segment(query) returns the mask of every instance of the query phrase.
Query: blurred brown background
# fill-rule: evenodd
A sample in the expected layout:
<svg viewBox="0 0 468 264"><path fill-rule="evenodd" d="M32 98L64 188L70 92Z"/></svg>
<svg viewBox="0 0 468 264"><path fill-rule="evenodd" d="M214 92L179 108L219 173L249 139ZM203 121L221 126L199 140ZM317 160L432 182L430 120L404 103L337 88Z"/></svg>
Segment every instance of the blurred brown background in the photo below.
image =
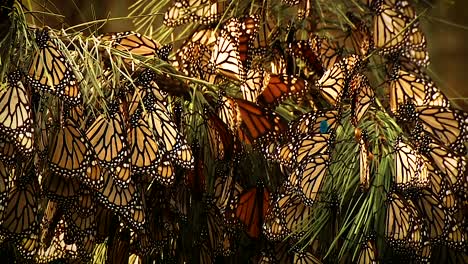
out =
<svg viewBox="0 0 468 264"><path fill-rule="evenodd" d="M425 24L431 58L431 65L432 75L439 85L439 86L452 100L466 111L468 111L468 1L464 0L457 0L453 1L443 0L438 1L434 1L434 7L429 10Z"/></svg>
<svg viewBox="0 0 468 264"><path fill-rule="evenodd" d="M422 21L427 36L431 59L430 71L431 75L439 86L454 103L468 112L468 0L419 0L423 7L427 5L428 9ZM128 7L136 1L132 0L111 1L89 0L85 1L61 0L52 0L56 6L57 13L61 13L65 15L65 20L69 25L81 23L96 19L123 17L128 16ZM132 30L134 27L130 20L120 20L108 22L98 31L103 32ZM58 23L57 27L61 27Z"/></svg>

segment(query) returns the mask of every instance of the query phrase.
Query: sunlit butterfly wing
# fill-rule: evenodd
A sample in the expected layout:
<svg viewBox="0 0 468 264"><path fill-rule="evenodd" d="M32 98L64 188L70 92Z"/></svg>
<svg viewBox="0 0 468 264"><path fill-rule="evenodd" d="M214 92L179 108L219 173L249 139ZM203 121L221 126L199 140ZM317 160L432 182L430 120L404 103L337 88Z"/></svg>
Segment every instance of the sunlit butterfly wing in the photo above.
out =
<svg viewBox="0 0 468 264"><path fill-rule="evenodd" d="M130 121L130 127L127 135L128 135L130 147L130 154L132 170L136 172L147 173L153 174L153 175L157 174L157 167L160 161L161 157L158 145L157 140L148 126L144 121L138 118L137 114L134 114Z"/></svg>
<svg viewBox="0 0 468 264"><path fill-rule="evenodd" d="M145 94L143 98L143 102L145 109L142 118L148 125L148 126L158 137L158 141L161 147L160 150L166 151L171 159L178 164L186 168L192 168L194 160L190 147L185 139L178 129L167 109L167 102L161 101L155 93L159 93L155 88Z"/></svg>
<svg viewBox="0 0 468 264"><path fill-rule="evenodd" d="M300 192L302 200L305 204L309 206L313 205L317 198L321 190L322 185L327 174L329 165L329 155L321 153L309 156L299 164L289 177L290 184L296 188Z"/></svg>
<svg viewBox="0 0 468 264"><path fill-rule="evenodd" d="M359 169L360 181L360 185L363 190L368 190L370 186L370 181L371 181L370 177L371 163L372 154L369 149L369 143L366 134L362 134L359 139L359 146L358 144L359 151Z"/></svg>
<svg viewBox="0 0 468 264"><path fill-rule="evenodd" d="M125 32L111 33L107 34L100 39L106 41L110 41L112 47L120 51L128 52L132 54L149 58L156 56L163 60L167 60L169 53L172 48L171 46L163 46L154 40L146 36L142 35L138 33L129 31L130 32Z"/></svg>
<svg viewBox="0 0 468 264"><path fill-rule="evenodd" d="M213 52L210 60L211 68L216 70L214 71L219 74L227 78L232 79L236 81L240 81L245 80L246 76L246 71L242 63L239 52L238 45L237 41L232 37L227 28L223 29L214 46Z"/></svg>
<svg viewBox="0 0 468 264"><path fill-rule="evenodd" d="M29 155L33 149L33 133L34 133L32 116L31 101L30 94L23 84L22 79L22 74L18 71L8 74L8 83L7 88L0 91L0 121L0 132L8 135L11 139L10 141L16 145L24 154Z"/></svg>
<svg viewBox="0 0 468 264"><path fill-rule="evenodd" d="M408 35L406 28L409 22L408 19L401 14L391 6L387 5L384 1L376 1L373 5L373 9L375 13L373 17L373 32L375 47L384 53L392 52L400 50L404 45Z"/></svg>
<svg viewBox="0 0 468 264"><path fill-rule="evenodd" d="M395 143L395 156L394 160L395 164L395 169L394 182L397 187L403 190L405 190L411 187L416 187L420 184L419 179L420 179L420 175L424 171L420 169L424 164L424 160L420 153L415 150L413 146L403 141L400 137Z"/></svg>
<svg viewBox="0 0 468 264"><path fill-rule="evenodd" d="M420 107L416 107L416 111L418 120L422 125L424 131L440 142L457 152L463 153L464 147L464 142L466 142L468 138L468 113L454 109L440 107L422 106Z"/></svg>
<svg viewBox="0 0 468 264"><path fill-rule="evenodd" d="M43 244L40 248L37 255L35 260L39 263L48 263L55 260L64 259L72 260L78 258L78 249L76 244L66 244L65 240L67 229L67 224L65 220L61 219L55 229L50 231L54 234L50 245Z"/></svg>
<svg viewBox="0 0 468 264"><path fill-rule="evenodd" d="M385 233L386 237L391 244L393 246L397 248L405 248L409 246L411 242L417 241L421 237L415 237L413 232L418 230L420 227L420 217L413 203L407 200L397 193L392 193L387 195L387 204Z"/></svg>
<svg viewBox="0 0 468 264"><path fill-rule="evenodd" d="M272 74L269 74L268 82L266 87L261 93L258 98L258 103L265 105L275 105L281 102L285 99L291 96L299 96L307 91L308 86L308 82L301 78L297 78L292 76Z"/></svg>
<svg viewBox="0 0 468 264"><path fill-rule="evenodd" d="M329 40L325 38L321 38L317 35L313 35L309 38L311 39L311 44L310 44L313 49L315 54L319 59L321 63L323 71L326 71L332 67L335 63L339 61L341 56L341 52L336 43Z"/></svg>
<svg viewBox="0 0 468 264"><path fill-rule="evenodd" d="M312 212L312 207L306 206L302 201L300 196L288 190L285 194L280 195L276 202L276 206L280 208L285 225L288 234L298 238L304 235L304 228L307 223L310 219Z"/></svg>
<svg viewBox="0 0 468 264"><path fill-rule="evenodd" d="M263 92L267 85L269 81L269 75L260 67L250 68L247 74L246 80L241 84L240 89L244 98L242 99L252 102L256 102L259 95Z"/></svg>
<svg viewBox="0 0 468 264"><path fill-rule="evenodd" d="M446 96L442 94L435 84L428 76L420 74L409 69L406 69L405 65L398 65L398 62L394 67L389 84L390 106L391 111L395 113L398 109L399 105L406 103L411 103L417 106L433 106L446 107L450 106L450 102Z"/></svg>
<svg viewBox="0 0 468 264"><path fill-rule="evenodd" d="M318 154L328 154L331 149L332 139L333 137L329 134L312 134L299 139L297 143L297 148L295 156L296 156L296 164L301 164L303 160Z"/></svg>
<svg viewBox="0 0 468 264"><path fill-rule="evenodd" d="M454 154L451 150L442 145L438 144L433 140L425 136L425 139L422 139L422 142L419 142L419 151L431 160L431 166L444 176L444 178L456 191L460 188L464 188L463 177L465 174L467 168L467 164L466 157Z"/></svg>
<svg viewBox="0 0 468 264"><path fill-rule="evenodd" d="M80 90L74 74L73 70L67 62L66 59L56 44L50 39L49 32L45 29L36 32L36 42L39 48L36 52L28 72L27 79L34 89L41 90L58 96L67 102L74 105L81 103L82 99Z"/></svg>

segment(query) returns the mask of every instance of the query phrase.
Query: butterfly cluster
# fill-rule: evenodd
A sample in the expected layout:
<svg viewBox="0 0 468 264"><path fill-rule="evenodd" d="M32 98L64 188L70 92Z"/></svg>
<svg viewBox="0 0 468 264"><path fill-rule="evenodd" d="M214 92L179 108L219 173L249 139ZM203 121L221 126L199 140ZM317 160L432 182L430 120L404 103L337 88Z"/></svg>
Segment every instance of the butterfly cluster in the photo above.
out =
<svg viewBox="0 0 468 264"><path fill-rule="evenodd" d="M134 32L106 33L79 47L94 59L88 60L70 45L62 45L70 36L59 34L48 28L33 30L35 37L28 66L12 69L0 94L0 240L4 249L10 244L18 257L39 263L62 261L90 262L102 247L108 263L147 260L165 263L251 262L256 263L332 263L339 260L363 263L392 261L464 263L468 260L466 206L468 187L465 144L468 138L468 114L453 105L426 71L429 61L426 39L415 7L407 0L364 0L344 4L347 24L335 24L336 11L316 8L324 1L247 1L175 0L165 11L163 28L191 26L183 40L164 45L150 37ZM374 73L377 68L383 77L381 84ZM89 68L90 64L100 69L99 76Z"/></svg>

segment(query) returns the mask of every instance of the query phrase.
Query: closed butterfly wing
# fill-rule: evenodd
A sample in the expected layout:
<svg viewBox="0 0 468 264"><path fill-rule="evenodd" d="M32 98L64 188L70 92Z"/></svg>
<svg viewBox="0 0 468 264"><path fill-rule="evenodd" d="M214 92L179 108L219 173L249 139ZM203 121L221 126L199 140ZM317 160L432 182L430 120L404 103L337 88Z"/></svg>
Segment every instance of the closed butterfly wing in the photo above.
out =
<svg viewBox="0 0 468 264"><path fill-rule="evenodd" d="M71 119L66 119L64 124L59 129L50 146L49 157L50 167L53 172L68 178L74 177L79 178L85 173L90 164L91 158L93 153L91 147L84 134Z"/></svg>
<svg viewBox="0 0 468 264"><path fill-rule="evenodd" d="M64 56L58 47L50 37L48 31L44 29L36 32L36 42L39 48L36 52L34 56L28 72L27 79L30 83L33 89L35 89L51 93L61 98L72 105L80 104L82 101L81 92L72 69Z"/></svg>
<svg viewBox="0 0 468 264"><path fill-rule="evenodd" d="M7 88L0 91L0 121L0 132L1 132L7 135L11 138L11 142L26 155L32 154L33 146L33 129L32 110L30 94L23 84L22 79L22 74L17 71L9 74L8 77L8 83Z"/></svg>

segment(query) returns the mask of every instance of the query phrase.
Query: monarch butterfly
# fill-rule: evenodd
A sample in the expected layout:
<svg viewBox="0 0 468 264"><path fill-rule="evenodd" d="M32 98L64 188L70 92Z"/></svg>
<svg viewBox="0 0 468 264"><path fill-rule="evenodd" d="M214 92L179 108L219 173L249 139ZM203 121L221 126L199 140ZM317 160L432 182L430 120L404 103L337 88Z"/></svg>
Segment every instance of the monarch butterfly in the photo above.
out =
<svg viewBox="0 0 468 264"><path fill-rule="evenodd" d="M173 121L173 119L167 109L167 103L158 99L163 96L155 89L150 89L152 90L142 93L142 100L144 108L142 116L142 120L145 121L149 129L155 132L158 137L158 142L160 142L161 150L164 150L173 161L186 168L193 168L194 159L189 145L178 130L176 125Z"/></svg>
<svg viewBox="0 0 468 264"><path fill-rule="evenodd" d="M158 165L156 169L156 175L153 175L159 183L167 186L173 184L175 179L175 169L173 163L166 155L162 157L161 161Z"/></svg>
<svg viewBox="0 0 468 264"><path fill-rule="evenodd" d="M81 182L85 184L87 186L94 189L100 188L102 187L104 183L104 179L101 167L97 161L98 160L92 160L90 164L86 171L86 172L81 179ZM125 170L118 171L117 169L117 173L121 172L124 176L126 172ZM117 176L117 180L123 178L125 177L121 177Z"/></svg>
<svg viewBox="0 0 468 264"><path fill-rule="evenodd" d="M437 198L435 194L430 191L426 189L422 189L413 195L413 200L417 208L421 214L423 221L425 221L427 229L427 234L429 238L435 241L439 241L447 232L450 226L450 222L452 219L449 214L447 209L443 207L443 203Z"/></svg>
<svg viewBox="0 0 468 264"><path fill-rule="evenodd" d="M245 69L241 60L238 47L238 43L236 39L232 37L228 29L229 27L225 26L218 37L213 49L212 55L210 59L210 68L215 70L219 74L227 78L237 81L241 81L245 80L246 76Z"/></svg>
<svg viewBox="0 0 468 264"><path fill-rule="evenodd" d="M130 164L126 130L121 112L118 110L110 109L116 106L112 106L109 110L108 115L100 114L86 132L86 136L94 149L96 156L102 165L109 169L116 178L116 182L123 185L127 184L130 179Z"/></svg>
<svg viewBox="0 0 468 264"><path fill-rule="evenodd" d="M261 232L262 225L270 205L270 194L268 189L261 184L257 186L246 190L240 194L238 204L234 205L234 212L236 216L246 227L246 231L249 236L253 238L258 238Z"/></svg>
<svg viewBox="0 0 468 264"><path fill-rule="evenodd" d="M299 96L307 91L308 86L308 82L301 78L297 78L292 76L272 74L269 74L268 82L266 88L262 91L257 100L260 104L265 105L274 105L278 104L285 99L293 95Z"/></svg>
<svg viewBox="0 0 468 264"><path fill-rule="evenodd" d="M96 243L101 243L111 234L111 230L115 230L117 222L113 213L112 210L108 209L104 206L99 203L96 206Z"/></svg>
<svg viewBox="0 0 468 264"><path fill-rule="evenodd" d="M382 1L377 1L372 4L372 8L375 13L373 17L373 29L374 41L376 48L380 50L382 53L387 54L391 52L395 52L401 50L404 45L408 35L406 28L409 23L408 19L392 7Z"/></svg>
<svg viewBox="0 0 468 264"><path fill-rule="evenodd" d="M10 136L17 147L27 155L31 154L33 147L33 133L34 133L31 107L31 97L29 92L24 86L22 82L22 73L18 71L9 73L8 78L8 84L6 89L0 91L0 121L0 132Z"/></svg>
<svg viewBox="0 0 468 264"><path fill-rule="evenodd" d="M251 49L253 48L253 42L259 29L259 15L250 15L241 19L240 27L239 25L238 42L239 42L238 47L240 59L243 63L243 65L246 69L250 67L251 56L253 52Z"/></svg>
<svg viewBox="0 0 468 264"><path fill-rule="evenodd" d="M411 200L407 200L397 193L393 192L387 195L386 224L385 233L386 237L391 244L392 245L398 248L416 247L421 241L421 232L422 224L420 216Z"/></svg>
<svg viewBox="0 0 468 264"><path fill-rule="evenodd" d="M316 35L310 35L311 42L311 46L316 56L320 60L322 67L323 71L329 70L334 64L340 60L341 55L341 51L338 47L337 43L334 42L325 38L322 38Z"/></svg>
<svg viewBox="0 0 468 264"><path fill-rule="evenodd" d="M68 222L68 233L71 240L79 245L80 240L85 239L87 234L92 234L93 236L96 231L96 221L95 217L96 209L95 205L91 211L86 215L81 213L77 209L73 208L68 210L64 215L64 219Z"/></svg>
<svg viewBox="0 0 468 264"><path fill-rule="evenodd" d="M330 148L333 141L333 136L329 134L311 134L300 139L298 143L297 148L295 155L296 159L296 164L302 164L302 161L310 157L312 157L318 154L327 154L330 152Z"/></svg>
<svg viewBox="0 0 468 264"><path fill-rule="evenodd" d="M445 176L445 178L451 186L456 189L460 186L463 186L462 182L466 169L466 157L457 155L453 153L447 148L443 146L438 144L427 136L423 135L421 140L419 142L419 151L424 155L428 157L432 160L432 166Z"/></svg>
<svg viewBox="0 0 468 264"><path fill-rule="evenodd" d="M419 74L411 69L407 69L405 64L399 65L397 61L395 65L389 81L390 108L393 113L397 112L399 105L406 103L411 103L417 106L432 106L449 107L450 105L449 99L445 97L428 76Z"/></svg>
<svg viewBox="0 0 468 264"><path fill-rule="evenodd" d="M406 44L404 49L401 55L417 65L421 67L427 67L430 61L429 53L427 50L427 43L426 38L424 34L420 29L418 25L414 25L410 30Z"/></svg>
<svg viewBox="0 0 468 264"><path fill-rule="evenodd" d="M371 239L367 239L363 244L361 248L357 262L359 264L377 264L377 252L375 243L376 242Z"/></svg>
<svg viewBox="0 0 468 264"><path fill-rule="evenodd" d="M219 115L222 121L226 124L238 135L239 139L247 144L252 144L259 138L277 134L284 130L285 126L282 119L274 113L266 109L264 109L253 103L242 99L227 97L222 97L219 103L223 102L220 109Z"/></svg>
<svg viewBox="0 0 468 264"><path fill-rule="evenodd" d="M217 1L205 0L177 0L168 10L164 15L164 24L169 27L174 27L191 22L198 23L204 25L208 25L213 23L217 21L224 13L227 8L228 1L222 0Z"/></svg>
<svg viewBox="0 0 468 264"><path fill-rule="evenodd" d="M163 46L152 39L148 37L135 32L125 32L113 33L107 34L100 39L106 41L110 41L113 47L120 51L128 52L135 55L147 57L151 57L156 55L162 60L167 61L170 52L172 48L171 44Z"/></svg>
<svg viewBox="0 0 468 264"><path fill-rule="evenodd" d="M229 257L227 256L232 256L235 252L236 248L234 247L236 246L235 241L237 240L236 233L230 231L224 230L224 231L221 236L221 241L216 252L215 251L215 255L220 256Z"/></svg>
<svg viewBox="0 0 468 264"><path fill-rule="evenodd" d="M56 173L68 178L75 177L82 177L90 163L93 152L90 145L85 136L77 126L71 119L66 119L63 125L59 129L53 139L49 155L50 168L52 172Z"/></svg>
<svg viewBox="0 0 468 264"><path fill-rule="evenodd" d="M432 106L416 106L409 104L400 106L399 115L400 115L407 120L412 120L410 119L417 116L417 123L421 123L423 131L433 137L433 138L457 153L464 153L465 149L463 142L465 142L468 137L468 113L459 110L448 108Z"/></svg>
<svg viewBox="0 0 468 264"><path fill-rule="evenodd" d="M295 162L295 154L294 156L295 148L293 142L286 142L282 144L277 145L276 140L278 139L272 139L272 142L268 145L267 145L265 150L268 158L275 162L277 162L284 166L288 167L292 167Z"/></svg>
<svg viewBox="0 0 468 264"><path fill-rule="evenodd" d="M268 240L273 241L278 241L282 240L288 235L288 231L285 225L284 219L283 218L279 210L276 206L271 206L269 211L265 217L265 219L262 228L263 228L263 232L268 239Z"/></svg>
<svg viewBox="0 0 468 264"><path fill-rule="evenodd" d="M140 192L137 188L136 184L132 181L129 182L126 187L122 187L116 184L113 177L105 176L106 182L104 186L95 192L98 200L129 223L133 227L138 230L142 228L145 223L145 215L142 202L142 197ZM104 173L108 173L108 171L104 171Z"/></svg>
<svg viewBox="0 0 468 264"><path fill-rule="evenodd" d="M40 240L44 245L49 246L54 234L59 221L61 219L64 212L63 207L61 204L52 200L49 200L43 214L41 222L41 227Z"/></svg>
<svg viewBox="0 0 468 264"><path fill-rule="evenodd" d="M302 252L295 252L294 254L293 263L304 264L321 264L322 262L319 258L315 256L310 252L304 251L300 251Z"/></svg>
<svg viewBox="0 0 468 264"><path fill-rule="evenodd" d="M351 79L349 86L349 91L351 95L352 100L351 109L352 116L351 120L352 124L356 127L365 115L370 106L373 104L375 96L374 91L371 87L368 80L366 76L358 73L354 75Z"/></svg>
<svg viewBox="0 0 468 264"><path fill-rule="evenodd" d="M267 247L262 250L261 255L257 263L260 264L285 263L293 263L292 260L293 260L291 255L290 254L289 250L291 246L290 246L288 242L278 242L274 243L267 244Z"/></svg>
<svg viewBox="0 0 468 264"><path fill-rule="evenodd" d="M131 166L133 171L137 173L150 173L156 176L157 172L156 170L161 158L160 156L159 149L156 139L153 134L148 125L140 118L141 114L141 110L137 110L130 118L130 126L127 134L130 147Z"/></svg>
<svg viewBox="0 0 468 264"><path fill-rule="evenodd" d="M28 75L26 77L31 84L32 88L44 91L58 96L65 101L73 105L79 104L82 102L81 93L73 71L58 47L50 38L48 30L44 29L36 32L36 42L39 48L34 57L29 69Z"/></svg>
<svg viewBox="0 0 468 264"><path fill-rule="evenodd" d="M294 189L298 190L301 195L302 200L307 206L312 206L321 190L324 179L327 174L329 165L329 155L321 153L309 156L301 163L297 166L295 170L289 175L289 183Z"/></svg>
<svg viewBox="0 0 468 264"><path fill-rule="evenodd" d="M252 102L256 102L258 97L264 90L268 84L270 76L260 67L254 67L247 72L247 76L245 81L240 85L240 89L242 93L244 100Z"/></svg>
<svg viewBox="0 0 468 264"><path fill-rule="evenodd" d="M277 200L274 204L278 209L281 213L284 222L284 226L288 235L292 235L293 237L298 238L304 235L303 225L304 227L310 219L312 212L312 207L305 205L302 201L300 196L296 193L290 190L279 196Z"/></svg>
<svg viewBox="0 0 468 264"><path fill-rule="evenodd" d="M446 176L439 171L434 169L431 165L428 166L429 178L429 188L433 193L437 195L437 198L441 201L443 206L451 212L458 206L458 202L455 196L454 190Z"/></svg>
<svg viewBox="0 0 468 264"><path fill-rule="evenodd" d="M288 44L289 46L289 50L294 57L299 58L306 64L307 68L312 70L312 72L317 74L321 76L324 72L320 59L316 56L316 50L312 43L318 44L310 40L298 40Z"/></svg>
<svg viewBox="0 0 468 264"><path fill-rule="evenodd" d="M42 183L42 187L45 195L50 199L54 201L62 202L66 203L70 201L77 196L81 189L80 183L77 179L71 178L66 178L58 174L50 173L45 178Z"/></svg>
<svg viewBox="0 0 468 264"><path fill-rule="evenodd" d="M402 56L408 59L417 65L422 67L426 67L429 63L429 55L427 49L427 44L425 36L419 26L419 22L417 18L415 8L407 1L396 1L395 6L397 11L398 11L405 17L412 20L416 20L409 30L407 41L405 42L405 46L401 55Z"/></svg>
<svg viewBox="0 0 468 264"><path fill-rule="evenodd" d="M6 234L10 237L20 239L35 232L38 225L37 213L39 204L39 194L40 190L37 178L34 174L34 170L30 169L30 171L26 171L24 175L18 175L14 185L9 190L6 205L4 209L1 227L1 233ZM20 173L20 168L16 168L15 173Z"/></svg>
<svg viewBox="0 0 468 264"><path fill-rule="evenodd" d="M411 187L418 187L427 185L428 183L427 166L426 159L419 153L409 144L405 143L400 137L396 142L394 147L395 151L395 178L394 180L397 187L404 190Z"/></svg>
<svg viewBox="0 0 468 264"><path fill-rule="evenodd" d="M212 51L211 47L216 43L218 36L214 30L210 29L202 29L194 32L176 53L176 67L181 71L190 76L194 76L203 77L203 79L214 83L216 78L212 72L209 63L212 55Z"/></svg>
<svg viewBox="0 0 468 264"><path fill-rule="evenodd" d="M336 63L324 73L322 77L317 81L317 85L322 96L326 101L335 107L340 105L343 96L346 91L345 90L348 81L350 76L348 69L354 69L358 61L354 55L342 60Z"/></svg>
<svg viewBox="0 0 468 264"><path fill-rule="evenodd" d="M354 23L352 28L351 25L347 31L347 35L343 38L344 45L346 48L351 50L355 53L361 56L367 56L374 46L372 34L371 34L369 29L364 22L365 21L360 20L351 14L347 13L348 18Z"/></svg>

